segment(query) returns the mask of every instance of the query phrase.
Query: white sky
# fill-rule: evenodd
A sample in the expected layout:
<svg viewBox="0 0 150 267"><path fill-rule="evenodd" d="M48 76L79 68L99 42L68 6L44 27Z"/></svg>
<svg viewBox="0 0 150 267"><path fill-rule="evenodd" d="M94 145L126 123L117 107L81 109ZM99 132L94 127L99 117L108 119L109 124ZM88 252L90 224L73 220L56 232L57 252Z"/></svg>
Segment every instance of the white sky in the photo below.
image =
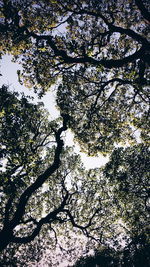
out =
<svg viewBox="0 0 150 267"><path fill-rule="evenodd" d="M1 72L2 76L0 76L0 85L4 84L9 85L10 89L16 91L25 93L25 95L29 95L34 97L34 101L37 102L41 102L42 101L44 103L45 107L49 112L50 113L50 117L53 119L57 118L60 114L56 107L55 96L55 92L53 91L46 93L46 95L40 99L39 100L37 96L32 89L29 89L25 87L18 82L17 69L21 69L21 65L11 62L11 56L7 55L2 58L0 66L1 66ZM92 168L99 167L103 165L108 161L108 157L105 157L101 155L98 157L89 157L85 154L80 152L80 148L79 145L74 143L73 139L73 135L69 129L66 133L66 145L71 146L75 145L75 152L80 154L84 165L87 169Z"/></svg>

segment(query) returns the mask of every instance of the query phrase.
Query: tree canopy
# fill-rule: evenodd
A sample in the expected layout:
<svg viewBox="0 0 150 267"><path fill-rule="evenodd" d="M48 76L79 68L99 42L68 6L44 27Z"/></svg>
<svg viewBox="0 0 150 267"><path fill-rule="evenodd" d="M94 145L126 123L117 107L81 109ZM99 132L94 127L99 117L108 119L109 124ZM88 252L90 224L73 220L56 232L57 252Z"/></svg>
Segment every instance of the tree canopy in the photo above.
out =
<svg viewBox="0 0 150 267"><path fill-rule="evenodd" d="M139 236L144 235L148 243L149 212L150 206L149 177L149 151L148 147L141 144L126 148L118 148L113 151L109 161L104 167L95 169L85 170L79 156L73 153L72 148L64 147L64 143L61 137L62 132L67 130L67 121L69 117L62 113L63 122L63 126L60 128L61 120L49 122L47 112L43 109L43 105L40 102L37 106L29 101L32 101L23 95L19 98L18 93L10 92L6 86L2 86L0 98L1 108L0 112L1 124L1 177L0 181L1 203L1 218L0 247L2 252L1 263L16 264L22 264L40 261L46 248L53 249L60 236L66 236L67 248L69 251L69 237L72 227L77 230L77 237L81 233L91 240L88 246L92 249L95 243L106 245L110 244L118 249L123 241L126 246ZM26 250L26 257L22 259L22 250ZM79 238L75 237L76 243ZM21 248L17 255L19 247ZM70 257L73 257L70 251Z"/></svg>
<svg viewBox="0 0 150 267"><path fill-rule="evenodd" d="M1 229L0 236L1 264L7 263L22 266L31 262L33 257L34 263L39 261L42 256L43 247L52 249L59 236L68 238L74 227L76 243L80 232L90 241L89 250L101 243L106 249L106 258L113 259L123 266L127 258L128 263L137 257L136 250L140 247L142 252L149 244L149 236L148 232L150 204L149 171L150 164L149 155L149 134L150 126L149 122L150 102L149 87L150 83L149 76L150 49L149 36L150 14L148 1L112 0L108 1L86 0L56 0L52 1L42 0L37 1L29 0L0 0L0 39L1 57L8 53L13 56L13 61L22 65L22 71L18 70L18 81L27 87L33 88L40 98L50 89L54 88L57 93L56 100L61 116L56 121L50 121L48 113L41 102L34 104L30 98L13 92L5 85L1 86L0 93L1 145L0 149L1 169L0 186L1 210L0 225ZM80 156L74 153L72 148L65 146L64 133L69 127L72 131L83 152L91 156L103 154L109 154L109 161L104 167L86 170L81 161ZM121 264L116 249L120 250L121 243L126 247L124 259ZM21 258L23 249L27 252L28 257ZM69 241L65 243L69 252ZM144 240L141 246L138 240ZM136 259L133 266L137 266Z"/></svg>
<svg viewBox="0 0 150 267"><path fill-rule="evenodd" d="M129 267L134 266L138 267L142 266L146 267L149 266L150 259L149 254L150 250L150 246L146 244L144 239L141 235L139 238L139 242L136 240L135 244L129 244L129 246L124 250L117 252L115 250L108 248L103 248L100 250L96 250L94 254L94 255L89 256L87 257L83 257L78 260L74 266L75 267L92 267L111 266L113 267L120 266L124 267L129 266Z"/></svg>
<svg viewBox="0 0 150 267"><path fill-rule="evenodd" d="M131 141L135 138L134 131L139 128L141 138L148 143L148 129L147 120L149 113L149 96L148 89L149 83L148 70L150 45L148 40L149 26L150 22L148 8L148 2L136 1L132 2L128 1L77 1L39 1L37 5L34 1L29 0L27 1L2 1L1 24L2 35L1 46L4 53L7 51L14 55L14 60L20 61L23 67L23 73L19 73L19 80L30 87L34 87L37 92L41 95L54 83L58 89L58 104L60 109L70 114L71 118L70 125L84 150L94 155L97 151L110 152L115 142ZM87 130L83 135L83 129Z"/></svg>

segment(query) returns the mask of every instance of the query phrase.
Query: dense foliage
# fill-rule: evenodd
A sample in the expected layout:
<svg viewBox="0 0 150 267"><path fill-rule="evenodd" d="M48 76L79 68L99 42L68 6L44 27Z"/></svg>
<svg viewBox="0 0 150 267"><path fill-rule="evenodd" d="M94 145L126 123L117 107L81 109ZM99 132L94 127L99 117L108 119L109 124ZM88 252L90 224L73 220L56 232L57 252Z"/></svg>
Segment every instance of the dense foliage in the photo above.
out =
<svg viewBox="0 0 150 267"><path fill-rule="evenodd" d="M134 133L138 128L140 131L140 136L146 143L149 142L148 136L149 128L147 124L147 120L149 113L149 76L148 65L150 61L149 55L150 47L148 38L150 19L147 1L103 1L81 1L77 0L73 1L38 1L38 4L31 0L25 1L17 0L19 1L2 1L1 24L2 33L1 47L4 52L8 52L14 55L14 60L20 61L23 67L23 72L18 74L20 82L24 82L27 86L32 87L41 95L54 83L58 89L58 104L60 109L71 115L70 126L74 132L83 149L91 154L101 151L105 153L111 150L114 144L120 142L133 141L135 137Z"/></svg>
<svg viewBox="0 0 150 267"><path fill-rule="evenodd" d="M32 103L23 95L19 98L17 94L9 91L6 86L2 86L0 91L1 145L1 178L0 182L1 198L1 213L0 224L1 228L0 237L0 248L3 252L1 258L1 264L7 263L22 264L41 260L45 248L54 248L58 238L62 236L66 236L66 243L68 242L70 233L73 227L78 229L82 233L93 240L101 242L104 238L103 235L107 235L111 230L112 221L115 220L115 211L113 216L110 209L111 202L111 198L109 197L110 189L107 185L108 179L104 179L100 169L86 171L83 167L79 156L73 153L72 148L67 147L63 149L64 143L61 137L62 132L67 130L66 121L69 119L67 115L62 114L63 120L63 126L59 128L60 120L49 122L47 118L48 115L41 104L36 105ZM25 260L20 253L23 251L26 251ZM101 214L103 219L98 219ZM67 250L71 246L68 243ZM109 216L112 219L106 220Z"/></svg>
<svg viewBox="0 0 150 267"><path fill-rule="evenodd" d="M87 257L83 257L78 260L74 266L75 267L102 267L100 266L114 267L118 266L119 267L124 267L128 266L129 267L133 266L140 267L142 266L145 267L149 266L150 260L150 245L146 244L145 245L145 241L144 236L139 236L135 241L130 243L124 250L118 251L108 248L101 248L101 250L96 250L93 255Z"/></svg>
<svg viewBox="0 0 150 267"><path fill-rule="evenodd" d="M0 195L1 200L0 207L0 249L2 253L0 257L2 265L23 266L39 262L47 250L48 266L53 265L49 251L53 250L55 246L61 250L66 246L65 257L75 258L97 247L96 257L106 259L106 266L138 266L137 259L141 256L148 263L149 237L150 186L149 181L150 166L149 135L150 126L149 121L150 102L149 87L149 72L150 52L149 33L150 17L148 1L112 0L108 1L100 0L56 0L52 1L42 0L37 1L29 0L0 0L0 39L1 57L8 53L12 55L14 61L21 64L22 71L18 70L18 81L27 87L33 88L40 98L52 87L57 91L57 104L62 116L54 121L49 121L48 113L44 108L42 102L35 104L28 97L9 91L8 86L3 85L0 89L0 156L1 162ZM82 150L90 155L110 154L109 162L103 167L89 170L85 170L78 155L74 154L73 149L65 146L65 140L63 134L69 127L72 131ZM86 266L86 260L84 256L79 262ZM76 252L71 251L70 246L76 247ZM22 256L22 251L26 251L26 256ZM85 252L81 247L85 246Z"/></svg>

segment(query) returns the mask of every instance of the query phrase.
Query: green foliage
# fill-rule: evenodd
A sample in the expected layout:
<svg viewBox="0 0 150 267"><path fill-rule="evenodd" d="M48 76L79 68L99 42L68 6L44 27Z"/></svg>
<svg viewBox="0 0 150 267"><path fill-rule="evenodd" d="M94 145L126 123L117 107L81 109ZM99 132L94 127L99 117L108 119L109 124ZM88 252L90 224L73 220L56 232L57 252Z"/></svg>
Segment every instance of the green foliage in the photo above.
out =
<svg viewBox="0 0 150 267"><path fill-rule="evenodd" d="M69 112L72 118L70 125L82 147L82 149L92 155L100 151L105 154L111 151L116 143L134 142L135 138L134 131L140 131L140 136L143 142L149 144L149 129L148 125L149 107L149 73L148 69L150 45L148 41L148 32L149 20L147 6L147 1L139 4L139 0L132 4L130 0L122 1L77 1L50 1L40 0L37 5L31 0L26 2L22 1L2 1L2 9L1 14L2 18L1 25L3 33L2 40L2 51L11 53L16 61L21 63L23 67L23 72L20 76L20 81L24 83L27 87L33 87L36 92L41 96L52 86L58 89L57 102L62 112Z"/></svg>
<svg viewBox="0 0 150 267"><path fill-rule="evenodd" d="M15 215L19 205L22 195L36 182L38 177L53 163L54 159L55 147L54 145L55 141L54 136L59 126L60 120L48 122L48 114L41 102L36 105L30 102L31 99L22 95L20 98L16 92L10 92L6 86L2 86L0 90L0 134L1 138L0 147L1 172L0 181L0 196L1 200L0 207L0 229L11 228L12 222L14 219L13 234L20 237L30 236L38 223L43 216L59 205L62 200L62 195L58 196L62 188L60 182L49 182L53 188L53 198L48 201L51 195L46 199L46 192L43 186L33 191L28 202L25 206L23 213L18 223ZM9 265L14 264L22 264L26 262L37 261L41 259L43 252L42 248L44 244L41 237L32 242L31 241L31 246L20 245L19 243L13 244L10 239L8 247L4 251L1 256L1 264L8 263ZM22 251L26 251L26 255L23 259L21 255ZM3 238L1 238L0 245L3 245ZM43 237L46 235L45 231L43 229ZM56 195L56 203L54 200ZM47 210L45 207L47 202ZM37 250L39 251L37 256Z"/></svg>
<svg viewBox="0 0 150 267"><path fill-rule="evenodd" d="M73 148L65 147L60 155L61 165L47 179L43 185L33 192L25 207L25 211L20 221L13 230L16 237L25 238L32 235L37 224L44 218L57 211L59 205L62 205L66 195L67 201L58 215L42 226L39 237L35 237L27 245L22 240L22 244L17 243L17 239L6 247L1 256L1 264L7 260L10 264L12 260L18 264L28 264L31 260L32 253L34 263L39 262L43 256L43 249L51 250L55 248L55 243L57 239L57 246L61 246L61 239L65 237L65 244L69 260L74 260L77 256L76 252L69 251L70 243L75 244L71 239L70 235L75 231L76 235L75 239L79 248L85 242L82 234L86 235L91 242L86 244L89 251L99 243L105 245L111 243L114 247L119 249L123 241L127 248L130 242L138 236L145 235L145 246L149 241L148 231L149 221L149 162L149 150L147 146L140 144L132 147L114 149L109 161L102 169L97 168L89 170L85 170L82 164L79 156L73 153ZM36 105L31 103L24 95L19 98L16 93L9 92L6 86L1 87L1 162L2 168L0 184L1 194L1 229L5 226L5 222L13 220L17 208L19 204L20 198L32 184L36 183L37 180L53 163L56 151L54 136L59 126L59 122L49 122L47 118L48 115L41 104ZM21 257L22 251L26 251L26 258ZM56 263L54 259L53 266Z"/></svg>
<svg viewBox="0 0 150 267"><path fill-rule="evenodd" d="M98 250L94 251L94 255L88 256L89 257L84 257L79 259L74 266L75 267L102 267L100 266L106 267L113 266L111 267L119 266L119 258L115 250L107 248L104 248L99 251Z"/></svg>
<svg viewBox="0 0 150 267"><path fill-rule="evenodd" d="M83 166L79 156L73 153L73 149L68 147L63 150L60 157L61 165L57 167L55 172L52 172L42 184L35 190L34 188L42 175L44 180L45 174L53 164L56 153L56 142L54 137L59 126L59 122L49 122L47 118L48 115L41 104L36 105L32 103L25 96L19 97L17 93L10 92L6 86L2 86L0 93L1 113L1 176L0 181L1 201L0 209L1 213L0 221L1 231L0 235L1 241L0 245L2 246L3 232L6 227L6 232L13 230L13 235L10 239L6 247L1 255L1 264L6 262L10 265L12 261L16 264L28 264L31 260L31 253L33 258L32 262L40 261L43 253L43 249L54 249L55 243L61 236L66 237L67 249L69 249L69 237L73 230L73 227L77 229L77 235L85 235L90 237L94 240L101 240L103 235L110 235L109 239L112 235L110 231L111 225L115 218L115 213L113 217L110 210L111 200L109 196L110 189L107 185L107 180L104 180L100 169L86 171ZM21 202L24 208L21 209L22 214L18 222L16 212L20 206ZM40 224L42 225L39 238L33 235ZM27 191L31 192L28 200L21 201L24 195ZM22 251L26 251L26 258L21 257ZM111 217L111 221L106 219L109 213ZM37 249L39 251L37 256L36 254Z"/></svg>
<svg viewBox="0 0 150 267"><path fill-rule="evenodd" d="M1 57L7 53L13 55L13 60L22 65L23 71L18 73L19 82L27 87L33 88L41 98L51 86L57 90L57 104L64 119L48 122L48 114L41 104L35 105L28 98L9 91L5 85L0 88L0 133L1 137L0 156L1 162L0 195L1 200L0 211L1 241L7 231L6 245L0 244L4 250L1 257L1 265L5 264L19 266L29 265L33 254L33 264L38 263L43 255L43 250L55 248L55 241L61 250L61 238L64 238L69 260L74 257L69 245L78 242L76 238L83 234L90 240L86 248L96 248L97 241L106 248L109 244L120 252L122 242L126 248L119 254L111 248L98 251L97 259L106 261L106 266L136 266L143 261L143 266L148 263L149 239L148 233L150 204L149 171L149 102L149 59L150 45L148 40L150 19L148 1L138 1L121 0L101 1L93 0L89 1L69 0L51 1L39 0L38 4L32 0L25 1L1 0L0 27L2 34L0 38ZM61 133L66 130L68 125L73 132L82 150L90 155L110 154L110 161L102 168L85 170L78 155L74 154L72 148L64 147L64 143ZM90 257L79 261L80 266L90 266L96 258ZM75 241L70 241L74 229ZM21 258L22 251L26 251L26 256ZM81 237L80 246L85 243ZM49 265L53 265L49 257Z"/></svg>
<svg viewBox="0 0 150 267"><path fill-rule="evenodd" d="M149 181L150 167L150 152L148 147L141 144L133 147L129 147L125 149L121 148L115 150L112 154L109 163L107 163L104 172L106 177L110 179L110 183L115 184L114 189L114 195L123 220L129 230L130 234L133 232L139 235L148 229L149 225L150 198L150 185Z"/></svg>
<svg viewBox="0 0 150 267"><path fill-rule="evenodd" d="M139 240L140 241L134 240L134 243L130 243L130 245L122 250L118 251L108 248L103 248L99 250L94 251L94 255L89 256L87 257L83 257L78 260L75 265L72 266L77 267L102 267L100 266L107 267L112 266L117 267L115 266L122 267L130 266L137 267L143 266L145 267L149 266L150 259L149 255L150 249L150 244L144 244L146 243L142 242L146 240L142 239L140 235Z"/></svg>

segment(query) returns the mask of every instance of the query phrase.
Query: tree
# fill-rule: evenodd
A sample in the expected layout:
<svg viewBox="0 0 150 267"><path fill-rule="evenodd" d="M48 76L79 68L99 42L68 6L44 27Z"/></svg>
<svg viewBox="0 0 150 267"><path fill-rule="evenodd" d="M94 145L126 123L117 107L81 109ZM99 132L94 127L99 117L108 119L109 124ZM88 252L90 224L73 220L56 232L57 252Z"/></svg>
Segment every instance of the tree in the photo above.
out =
<svg viewBox="0 0 150 267"><path fill-rule="evenodd" d="M0 98L1 107L0 111L1 125L1 148L0 152L1 160L1 170L0 189L1 203L0 207L1 211L0 231L1 264L6 264L14 266L35 263L40 261L43 256L44 250L49 249L53 249L59 242L59 238L63 237L67 251L68 256L72 261L77 255L71 251L68 254L71 240L70 236L73 231L73 227L75 232L74 243L79 239L79 234L83 234L91 241L87 243L87 251L101 245L105 246L109 244L119 249L121 241L124 240L127 247L126 252L130 251L129 244L136 244L130 240L136 240L137 247L141 239L141 235L145 236L144 246L148 246L149 196L148 182L149 168L149 149L141 144L130 148L119 148L114 151L105 167L88 170L84 169L79 156L73 153L72 148L67 147L63 148L64 144L61 135L67 128L66 121L70 118L66 115L62 114L64 126L60 127L61 120L48 122L48 113L43 109L42 102L37 105L30 102L31 100L23 95L19 98L18 93L10 92L6 86L2 86L0 93ZM22 251L26 252L23 258ZM85 242L81 237L81 242ZM140 171L136 169L140 167Z"/></svg>
<svg viewBox="0 0 150 267"><path fill-rule="evenodd" d="M150 258L150 249L149 218L150 201L149 182L150 150L141 144L133 147L121 148L115 149L111 155L109 162L106 165L103 170L104 180L108 181L109 186L112 190L112 202L116 209L116 219L118 215L118 223L125 229L125 233L121 229L122 239L122 243L119 242L119 231L117 234L117 229L115 224L115 228L116 237L112 235L111 237L111 241L105 243L105 247L101 246L95 250L93 255L87 256L83 256L76 261L75 267L91 267L102 266L106 267L111 266L132 266L136 267L145 266L149 266ZM106 242L106 237L104 235L105 240Z"/></svg>
<svg viewBox="0 0 150 267"><path fill-rule="evenodd" d="M148 147L143 145L144 144L140 144L135 146L126 148L121 148L114 150L111 156L110 161L106 164L104 172L106 177L109 177L111 183L115 184L114 189L114 194L118 207L120 210L122 215L122 219L125 221L126 225L130 232L139 236L142 233L148 229L149 223L150 197L149 179L150 165L150 152Z"/></svg>
<svg viewBox="0 0 150 267"><path fill-rule="evenodd" d="M1 90L1 157L5 166L2 170L1 183L1 199L2 203L1 208L1 231L0 235L1 239L1 250L5 248L10 242L19 243L25 243L30 241L36 237L40 230L43 224L48 222L58 214L64 206L68 197L67 192L62 199L61 203L58 208L54 209L49 215L44 217L38 221L32 217L31 205L39 204L39 209L37 212L37 217L42 215L42 206L37 202L34 203L34 199L30 197L35 194L38 201L38 195L43 192L41 188L44 182L56 171L60 164L60 156L63 146L63 142L60 137L61 133L67 129L66 124L67 120L65 117L62 128L55 130L56 145L54 159L49 158L49 161L45 162L46 158L42 156L45 147L51 142L50 137L51 135L53 138L53 123L48 123L47 121L45 112L41 116L42 109L39 105L37 106L28 102L24 95L19 101L15 94L7 91L7 87L3 86ZM26 236L15 236L14 229L20 224L23 224L25 228L29 224L30 233ZM23 216L26 212L26 217Z"/></svg>
<svg viewBox="0 0 150 267"><path fill-rule="evenodd" d="M96 250L93 255L87 257L83 257L77 260L77 262L72 266L77 267L99 267L103 266L104 267L114 266L122 267L131 266L138 267L142 266L146 267L149 266L150 259L149 255L150 249L150 243L149 245L146 241L146 244L144 239L145 239L143 234L143 239L142 236L136 237L136 241L135 239L134 242L132 242L125 248L119 251L116 251L111 248L103 248L100 250Z"/></svg>
<svg viewBox="0 0 150 267"><path fill-rule="evenodd" d="M79 156L73 153L72 149L68 147L64 148L64 143L61 136L63 132L67 130L67 122L69 118L66 114L62 114L63 122L63 126L59 127L62 120L48 122L48 114L43 108L42 103L36 104L30 103L31 100L23 95L20 97L16 92L10 92L6 86L2 86L0 91L1 147L0 153L1 163L0 194L1 200L0 209L1 213L0 222L0 236L1 264L15 265L16 264L22 265L41 260L44 248L53 248L62 232L66 239L73 227L86 236L94 240L100 241L103 231L108 232L110 222L105 223L108 229L104 230L104 217L110 215L110 207L109 188L105 186L108 182L103 180L103 177L99 177L100 169L85 171L82 165ZM25 259L22 255L22 251L26 252ZM102 219L98 221L98 217L102 214ZM101 187L98 186L101 180Z"/></svg>
<svg viewBox="0 0 150 267"><path fill-rule="evenodd" d="M8 244L15 250L13 242L18 243L34 242L39 232L44 236L48 231L48 222L59 226L64 225L73 226L90 238L107 246L109 241L115 247L119 246L119 239L129 244L131 240L142 235L141 228L146 236L147 230L149 205L148 172L146 168L149 162L148 158L149 132L149 75L148 71L150 46L148 38L150 18L148 1L126 1L68 0L55 1L39 0L38 4L31 0L1 0L0 26L1 34L0 44L2 55L9 53L13 56L13 60L22 64L23 72L18 71L18 81L29 87L33 87L40 97L54 84L57 91L57 103L63 117L62 128L59 120L55 122L48 122L45 111L39 106L32 104L23 96L19 101L14 94L8 92L6 87L2 87L2 97L4 104L1 111L2 124L4 128L2 132L2 144L1 153L4 165L2 177L2 213L3 217L2 226L2 234L8 232L4 247ZM100 153L111 153L110 161L104 168L86 171L82 167L79 159L69 148L65 149L61 135L67 129L67 125L72 130L82 149L90 155ZM130 146L129 148L114 149L116 144ZM42 208L49 202L47 213L43 216ZM37 211L32 210L35 203L41 208ZM50 189L45 191L43 183ZM51 226L51 230L55 233L55 228Z"/></svg>
<svg viewBox="0 0 150 267"><path fill-rule="evenodd" d="M80 1L76 0L71 2L62 0L49 2L45 1L39 1L37 6L33 1L2 1L2 18L1 23L3 50L13 54L16 61L20 60L23 67L23 73L19 78L28 86L33 86L40 96L53 84L58 84L58 105L63 112L71 114L70 126L73 130L77 139L84 150L89 152L92 155L99 151L106 153L112 150L114 143L130 140L132 143L135 138L134 132L137 128L140 132L140 135L144 142L148 143L148 136L149 128L147 123L147 119L149 115L149 98L148 89L149 83L148 74L149 54L150 46L148 40L148 30L150 21L147 1L135 1L131 3L127 0L122 2L113 0L109 1Z"/></svg>
<svg viewBox="0 0 150 267"><path fill-rule="evenodd" d="M75 264L74 267L101 267L101 266L105 267L114 266L120 266L119 263L119 258L116 252L112 249L106 248L102 248L104 249L94 251L94 255L89 256L87 257L83 257L78 260Z"/></svg>
<svg viewBox="0 0 150 267"><path fill-rule="evenodd" d="M59 128L59 124L55 122L48 122L46 113L40 104L36 105L29 102L25 95L18 99L16 94L9 92L5 86L2 86L1 91L1 150L2 173L0 182L1 190L1 218L0 247L2 251L9 243L25 244L33 240L39 233L44 224L51 224L54 222L66 223L68 217L74 226L78 226L74 221L74 217L71 215L69 207L72 196L76 192L69 192L66 187L65 180L68 174L67 172L71 172L71 164L76 160L71 155L68 163L65 156L62 172L57 171L61 162L60 157L63 147L63 141L61 137L62 132L67 130L67 124L68 116L63 114L63 126ZM47 188L42 187L45 182ZM79 226L84 229L86 226ZM44 202L47 207L44 208ZM52 194L48 191L52 190ZM64 217L61 214L65 213ZM48 144L55 144L50 146ZM92 217L89 222L90 225Z"/></svg>

